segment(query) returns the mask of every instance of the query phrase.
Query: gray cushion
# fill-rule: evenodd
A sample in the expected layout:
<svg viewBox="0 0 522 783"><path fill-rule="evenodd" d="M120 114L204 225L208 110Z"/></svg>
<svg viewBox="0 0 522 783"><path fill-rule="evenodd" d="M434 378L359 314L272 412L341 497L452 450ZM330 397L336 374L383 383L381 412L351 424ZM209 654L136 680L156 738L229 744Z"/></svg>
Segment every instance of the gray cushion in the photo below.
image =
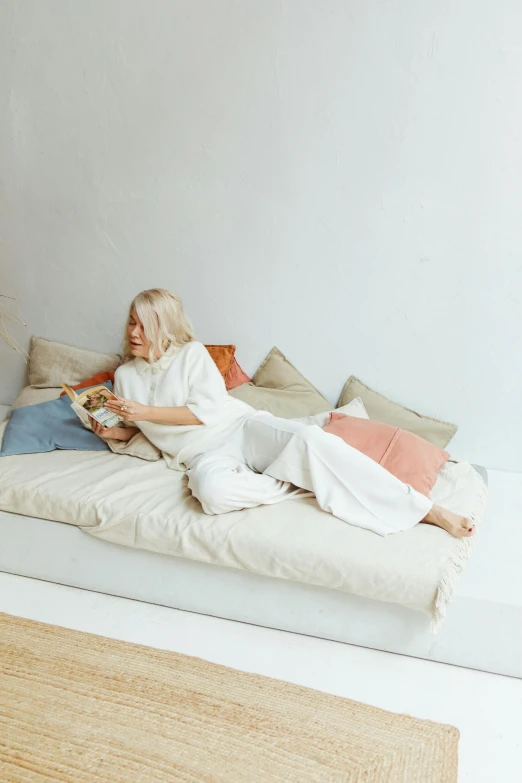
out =
<svg viewBox="0 0 522 783"><path fill-rule="evenodd" d="M0 454L2 456L48 452L57 449L99 451L108 449L108 445L94 433L84 427L71 407L69 396L65 395L58 399L11 410L4 432ZM111 382L104 384L112 390Z"/></svg>

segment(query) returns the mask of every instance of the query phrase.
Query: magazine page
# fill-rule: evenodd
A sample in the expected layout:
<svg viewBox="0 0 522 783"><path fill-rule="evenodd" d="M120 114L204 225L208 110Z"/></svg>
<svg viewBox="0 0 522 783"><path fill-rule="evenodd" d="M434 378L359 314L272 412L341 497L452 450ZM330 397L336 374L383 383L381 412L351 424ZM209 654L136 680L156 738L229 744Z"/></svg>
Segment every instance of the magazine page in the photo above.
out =
<svg viewBox="0 0 522 783"><path fill-rule="evenodd" d="M108 399L117 399L116 395L103 386L96 386L84 391L80 391L77 395L74 401L75 408L79 406L91 417L107 428L120 425L123 419L103 406Z"/></svg>
<svg viewBox="0 0 522 783"><path fill-rule="evenodd" d="M78 395L77 395L76 391L74 391L70 385L65 383L62 383L62 387L73 402L75 401Z"/></svg>
<svg viewBox="0 0 522 783"><path fill-rule="evenodd" d="M90 430L92 430L91 424L92 420L88 413L84 410L82 406L78 405L75 401L70 405L79 418L84 427Z"/></svg>

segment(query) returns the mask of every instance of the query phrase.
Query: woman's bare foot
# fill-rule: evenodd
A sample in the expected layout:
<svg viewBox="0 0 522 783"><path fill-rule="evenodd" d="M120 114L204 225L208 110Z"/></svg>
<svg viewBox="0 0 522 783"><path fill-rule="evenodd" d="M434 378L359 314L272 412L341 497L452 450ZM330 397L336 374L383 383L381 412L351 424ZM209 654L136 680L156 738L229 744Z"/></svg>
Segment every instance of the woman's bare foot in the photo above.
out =
<svg viewBox="0 0 522 783"><path fill-rule="evenodd" d="M445 509L437 505L433 505L432 509L422 521L422 522L438 526L445 530L455 537L459 538L472 536L475 532L475 527L472 520Z"/></svg>

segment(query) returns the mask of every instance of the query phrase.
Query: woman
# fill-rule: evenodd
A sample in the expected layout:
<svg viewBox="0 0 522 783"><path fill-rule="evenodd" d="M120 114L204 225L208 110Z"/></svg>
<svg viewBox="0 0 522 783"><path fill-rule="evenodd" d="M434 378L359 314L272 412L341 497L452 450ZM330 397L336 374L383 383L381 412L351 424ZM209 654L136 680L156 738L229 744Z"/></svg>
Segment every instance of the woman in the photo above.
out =
<svg viewBox="0 0 522 783"><path fill-rule="evenodd" d="M131 304L125 336L125 361L116 371L114 391L119 399L106 402L105 406L136 426L105 429L95 422L94 431L104 439L130 440L139 430L161 450L170 468L187 471L189 488L207 514L218 514L282 501L291 497L315 496L320 507L347 522L383 535L408 529L421 521L439 526L456 537L472 536L475 528L470 520L434 505L430 500L399 480L373 460L315 425L307 425L300 421L278 418L264 411L259 411L228 395L223 378L203 344L197 341L178 297L163 289L152 289L139 294Z"/></svg>

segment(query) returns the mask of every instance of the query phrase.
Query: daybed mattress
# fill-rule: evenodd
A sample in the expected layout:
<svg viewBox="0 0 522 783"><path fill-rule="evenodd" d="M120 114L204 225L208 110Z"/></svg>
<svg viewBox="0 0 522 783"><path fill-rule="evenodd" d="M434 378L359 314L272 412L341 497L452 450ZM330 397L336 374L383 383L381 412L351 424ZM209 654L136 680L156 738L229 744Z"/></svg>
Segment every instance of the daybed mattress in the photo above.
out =
<svg viewBox="0 0 522 783"><path fill-rule="evenodd" d="M519 499L522 493L522 475L491 471L486 524L482 528L473 548L473 557L458 583L445 623L438 634L429 633L430 618L426 614L394 604L303 583L262 576L250 572L108 543L84 533L75 526L0 511L0 571L208 615L454 664L522 678L522 584L519 577L519 554L522 544Z"/></svg>
<svg viewBox="0 0 522 783"><path fill-rule="evenodd" d="M439 529L425 524L385 538L345 523L320 509L313 498L289 500L276 505L207 517L188 491L185 474L169 470L163 460L152 462L106 452L58 452L0 458L0 510L76 525L91 535L115 543L269 576L311 584L383 601L393 602L430 613L440 622L472 542L468 539L458 541ZM431 497L439 504L473 517L479 525L484 511L486 488L482 478L467 462L448 463L441 472Z"/></svg>

